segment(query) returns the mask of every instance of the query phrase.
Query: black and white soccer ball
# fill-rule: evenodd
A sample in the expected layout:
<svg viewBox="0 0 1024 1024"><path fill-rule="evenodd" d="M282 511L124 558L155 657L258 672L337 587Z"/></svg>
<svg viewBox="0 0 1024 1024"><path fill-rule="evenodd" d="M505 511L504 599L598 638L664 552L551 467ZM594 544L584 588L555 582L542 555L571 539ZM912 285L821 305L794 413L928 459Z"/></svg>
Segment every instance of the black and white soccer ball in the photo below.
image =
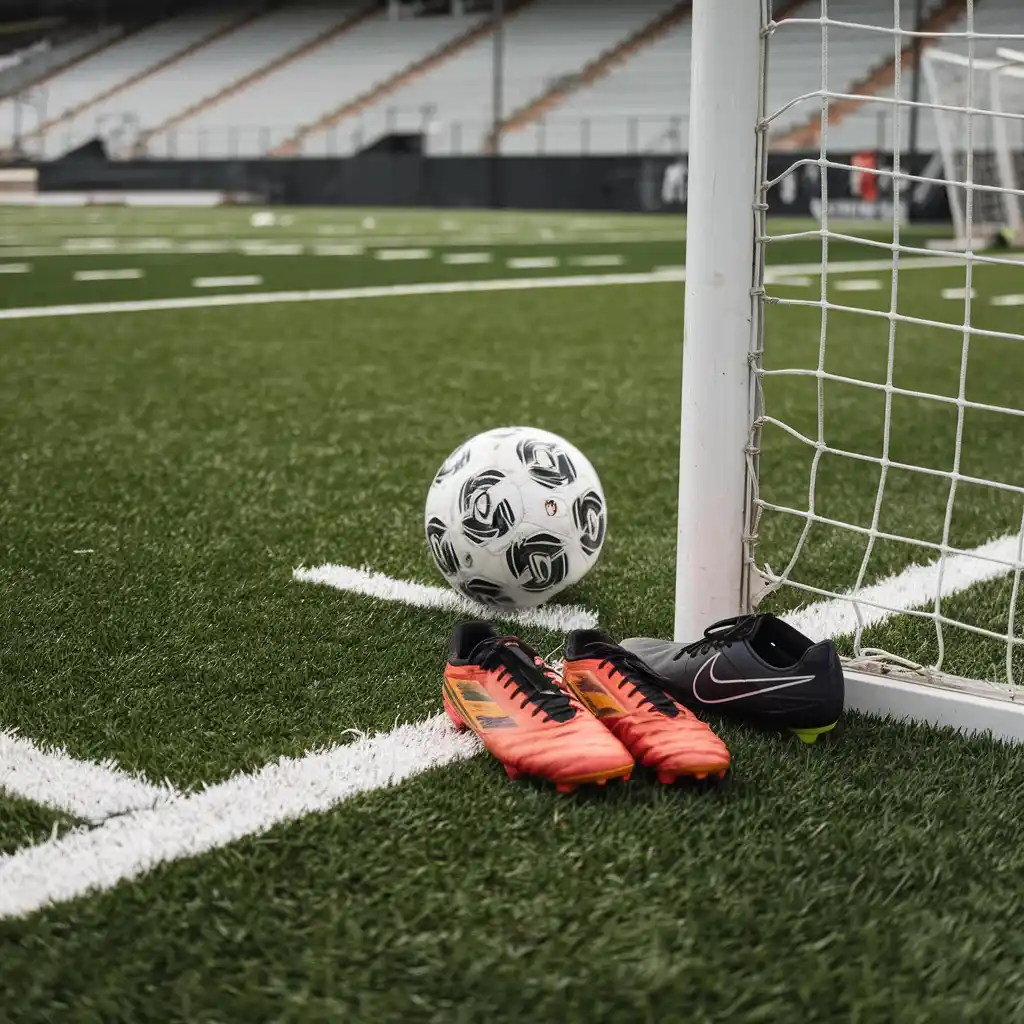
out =
<svg viewBox="0 0 1024 1024"><path fill-rule="evenodd" d="M560 436L534 428L510 427L488 431L471 438L451 453L438 470L428 492L425 513L426 537L433 559L446 580L460 593L483 604L511 609L539 605L582 578L599 558L607 527L607 511L602 487L594 467L580 451Z"/></svg>

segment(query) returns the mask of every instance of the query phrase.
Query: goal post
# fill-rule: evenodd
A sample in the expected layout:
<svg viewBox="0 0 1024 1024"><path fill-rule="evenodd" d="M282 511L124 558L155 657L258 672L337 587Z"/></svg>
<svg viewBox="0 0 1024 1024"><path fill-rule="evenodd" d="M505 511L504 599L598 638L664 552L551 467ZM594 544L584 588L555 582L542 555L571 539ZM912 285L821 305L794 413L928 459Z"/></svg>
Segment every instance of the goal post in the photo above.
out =
<svg viewBox="0 0 1024 1024"><path fill-rule="evenodd" d="M946 131L950 161L942 141L944 108L980 103L983 114L1008 101L1005 87L952 104L932 93L917 105L933 117L945 167L941 174L915 164L897 150L886 163L865 166L838 142L832 151L830 113L850 102L851 82L828 80L829 34L863 29L865 39L886 38L894 68L892 95L852 97L881 104L895 119L895 140L911 102L901 90L901 61L912 33L899 25L900 0L893 3L892 27L852 24L847 10L831 18L828 0L787 8L785 20L773 21L771 0L693 0L689 172L674 637L694 641L712 621L760 609L829 625L843 646L848 708L1024 741L1024 703L1014 675L1024 663L1024 485L1014 473L973 476L962 461L966 435L974 452L985 437L972 434L983 416L1004 443L1007 424L1020 426L1024 452L1024 400L1001 396L982 402L968 386L974 351L987 343L1024 342L1013 319L981 327L977 291L985 273L1015 274L1024 294L1024 256L985 256L968 247L933 250L903 225L903 199L919 186L955 188L966 196L961 224L968 239L991 199L993 222L1009 226L1021 203L1004 165L1020 160L1024 138L1009 131L987 182L975 175L983 142L971 132L965 141ZM830 219L829 183L868 174L893 195L891 235ZM821 47L806 48L806 61L819 61L820 85L780 99L768 84L778 32L820 32ZM768 175L769 130L801 102L821 110L820 144ZM788 175L816 174L818 222L773 232L768 200ZM893 441L893 432L915 422L907 409L948 411L949 447L938 456L917 435ZM974 54L992 36L973 33L973 0L966 0L966 24L948 28L956 43L968 42L967 72L989 72L978 61L994 60L1016 87L1016 58ZM1000 509L999 538L968 548L959 527L982 507L994 522ZM953 606L949 596L976 584L996 586L980 604L1000 608L974 620L971 601ZM945 392L924 373L920 384L908 359L938 360L948 360ZM787 283L770 271L789 243L801 242L799 268ZM950 636L990 645L963 671L964 644L950 670ZM958 286L942 288L944 301L960 304L958 317L938 316L928 296L948 279ZM775 496L779 454L793 454L779 486L803 486L803 498ZM861 449L843 436L848 419L864 416ZM881 293L877 302L851 298L854 283ZM880 272L883 281L850 281L854 267ZM920 338L934 332L935 352L922 357ZM885 651L869 645L874 626L884 630ZM819 245L820 264L807 263L807 242ZM856 480L861 490L847 507L841 498ZM1015 349L1006 350L995 373L1007 372ZM993 670L992 646L1002 649L1002 674ZM867 246L869 259L850 258L854 246ZM831 403L842 388L847 400L835 414ZM847 481L830 493L822 477ZM791 71L793 46L778 61ZM1024 51L1024 34L1006 39Z"/></svg>

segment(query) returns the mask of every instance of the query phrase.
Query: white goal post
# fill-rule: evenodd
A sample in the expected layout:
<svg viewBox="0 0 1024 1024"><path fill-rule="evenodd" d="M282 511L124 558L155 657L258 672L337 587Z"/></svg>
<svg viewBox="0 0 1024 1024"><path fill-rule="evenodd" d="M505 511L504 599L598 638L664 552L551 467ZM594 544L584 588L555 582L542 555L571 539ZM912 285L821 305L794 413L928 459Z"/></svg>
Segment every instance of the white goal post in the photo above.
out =
<svg viewBox="0 0 1024 1024"><path fill-rule="evenodd" d="M754 610L820 603L845 608L847 704L851 709L932 723L1024 742L1024 701L1016 688L1014 655L1024 652L1024 614L1018 599L1024 561L1024 488L1014 480L972 478L961 458L964 438L981 415L1024 424L1024 401L983 404L967 386L972 344L1024 340L1010 328L979 328L977 288L981 273L1019 273L1019 290L1024 294L1024 257L925 247L901 225L901 197L920 187L956 189L966 197L957 231L970 238L981 193L997 200L997 222L1012 227L1020 206L1014 185L995 168L987 182L973 177L981 144L947 135L950 159L942 174L912 166L898 147L890 165L867 169L893 193L891 236L881 238L829 220L828 188L833 176L866 172L839 143L830 151L829 106L838 100L876 100L894 115L897 141L909 107L934 118L941 142L944 118L974 105L989 114L1006 96L965 96L962 103L946 103L933 93L911 101L900 55L915 33L899 25L900 1L893 0L892 26L856 26L829 16L827 0L796 9L785 21L772 21L771 0L693 0L688 208L674 636L679 641L693 641L715 620ZM888 38L895 67L893 96L851 96L851 82L828 80L828 38L837 28ZM770 104L768 82L776 33L802 28L821 33L819 80L810 90ZM899 462L892 444L894 400L948 410L955 424L945 465L934 465L916 451ZM821 223L771 234L767 209L771 191L790 174L809 170L819 174ZM768 177L768 132L798 101L810 101L821 114L820 144L812 155L794 153L788 170ZM955 394L908 386L892 367L903 366L904 338L931 331L941 339ZM951 525L967 497L990 492L1001 501L1016 502L1015 520L1000 524L1000 541L969 549L959 545ZM881 439L879 449L855 451L832 439L829 400L837 388L857 389ZM950 322L905 305L904 281L933 258L936 272L957 273L964 287L943 289L964 317ZM878 369L839 373L831 368L829 342L846 321L881 331L881 349L888 353ZM868 467L878 476L865 490L868 521L831 503L826 513L818 504L823 460L834 466ZM870 265L892 281L876 287L885 299L859 304L834 285L844 271L829 246L870 245ZM806 454L805 496L800 506L766 498L768 456L780 442ZM776 289L765 259L778 242L820 242L821 266L806 265L806 243L798 273L814 278L809 294ZM1000 582L1001 624L975 622L947 596L956 576ZM925 665L913 646L880 651L861 641L872 626L888 622L927 626L938 655ZM1002 648L1004 669L997 679L988 663L955 675L945 669L953 634ZM942 494L929 512L940 528L934 536L899 512L907 504L889 500L895 474L920 483L921 502L938 486ZM853 571L832 579L800 576L802 564L826 565L830 548L813 540L819 529L857 545ZM785 335L774 326L778 315L815 319L812 358L803 365L790 364ZM897 600L879 582L871 555L886 545L892 561L913 575L915 600ZM981 70L977 55L995 39L974 31L973 0L966 0L966 23L948 29L955 45L967 46L969 70ZM773 553L774 570L764 558L764 517L787 521L795 540ZM812 388L804 409L791 399L773 406L774 388L805 386ZM991 59L1014 80L1017 61L1004 55ZM817 402L817 429L796 426L786 418L812 417ZM1004 137L1002 163L1024 146ZM1024 36L1009 36L1010 42L1024 51ZM974 577L963 566L984 565Z"/></svg>

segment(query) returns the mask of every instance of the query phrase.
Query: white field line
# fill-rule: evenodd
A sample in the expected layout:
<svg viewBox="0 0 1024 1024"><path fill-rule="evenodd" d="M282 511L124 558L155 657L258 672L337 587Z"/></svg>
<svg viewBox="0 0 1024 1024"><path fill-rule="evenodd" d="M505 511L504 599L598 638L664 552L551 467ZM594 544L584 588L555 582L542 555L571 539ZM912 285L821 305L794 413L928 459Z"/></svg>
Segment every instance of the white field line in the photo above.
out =
<svg viewBox="0 0 1024 1024"><path fill-rule="evenodd" d="M82 282L132 280L141 279L144 275L144 271L139 268L125 268L123 269L97 270L82 270L74 272L73 279Z"/></svg>
<svg viewBox="0 0 1024 1024"><path fill-rule="evenodd" d="M345 257L353 257L363 255L365 251L365 247L361 245L321 243L314 246L313 251L315 255L320 256Z"/></svg>
<svg viewBox="0 0 1024 1024"><path fill-rule="evenodd" d="M263 282L262 276L256 275L239 275L237 276L224 276L198 277L192 280L193 287L200 288L240 287L257 286Z"/></svg>
<svg viewBox="0 0 1024 1024"><path fill-rule="evenodd" d="M990 301L991 305L1004 307L1024 305L1024 294L1006 294L992 297Z"/></svg>
<svg viewBox="0 0 1024 1024"><path fill-rule="evenodd" d="M27 263L0 263L0 274L22 274L31 272L31 264Z"/></svg>
<svg viewBox="0 0 1024 1024"><path fill-rule="evenodd" d="M968 292L966 288L962 287L953 287L949 288L943 288L940 293L941 299L952 300L963 300L967 298ZM977 297L977 292L973 287L970 291L970 296L972 299Z"/></svg>
<svg viewBox="0 0 1024 1024"><path fill-rule="evenodd" d="M622 266L625 262L625 257L620 254L596 254L594 255L584 255L570 258L567 262L571 265L591 268L613 266Z"/></svg>
<svg viewBox="0 0 1024 1024"><path fill-rule="evenodd" d="M273 292L255 292L243 294L61 305L0 309L0 321L115 313L141 312L320 301L346 301L366 299L568 288L576 288L676 282L684 280L683 273L659 273L583 275L564 277L540 277L372 286L323 290Z"/></svg>
<svg viewBox="0 0 1024 1024"><path fill-rule="evenodd" d="M910 609L929 606L935 598L939 575L939 564L938 560L926 565L913 565L892 576L858 592L859 606L864 627L880 624L899 612L891 609ZM942 575L942 598L950 597L976 584L1002 577L1011 571L1007 566L970 556L976 554L985 558L1015 562L1017 555L1017 535L1006 535L973 549L971 553L947 557ZM855 607L850 598L829 600L813 604L785 617L790 624L815 640L853 634L858 625Z"/></svg>
<svg viewBox="0 0 1024 1024"><path fill-rule="evenodd" d="M299 567L292 572L295 581L316 583L382 600L401 603L415 607L457 612L479 618L497 618L557 631L594 628L598 622L597 614L578 605L549 605L531 609L508 611L485 607L462 596L450 588L394 579L382 573L335 564L327 564L311 568Z"/></svg>
<svg viewBox="0 0 1024 1024"><path fill-rule="evenodd" d="M210 240L197 240L195 241L189 241L182 244L182 251L189 254L202 254L225 253L231 251L231 245L222 241ZM158 249L168 248L170 243L166 246L161 244ZM153 240L162 242L164 240Z"/></svg>
<svg viewBox="0 0 1024 1024"><path fill-rule="evenodd" d="M432 250L423 248L410 248L408 249L380 249L375 252L376 259L382 261L407 261L424 260L429 259L432 255Z"/></svg>
<svg viewBox="0 0 1024 1024"><path fill-rule="evenodd" d="M518 258L510 258L505 262L509 268L516 269L549 269L558 266L560 260L556 257L520 257Z"/></svg>
<svg viewBox="0 0 1024 1024"><path fill-rule="evenodd" d="M111 762L96 763L73 758L62 749L42 750L31 742L13 733L0 730L0 791L51 807L88 821L101 821L117 814L160 806L180 794L168 785L158 786L124 772Z"/></svg>
<svg viewBox="0 0 1024 1024"><path fill-rule="evenodd" d="M788 287L808 287L812 285L813 281L811 277L805 275L795 276L781 276L766 272L765 277L765 284Z"/></svg>
<svg viewBox="0 0 1024 1024"><path fill-rule="evenodd" d="M164 862L195 856L250 835L262 834L277 824L326 810L357 794L397 784L421 772L475 755L481 747L472 733L457 734L443 714L418 724L399 726L392 731L305 755L298 759L283 758L252 774L240 774L193 795L175 797L155 807L110 818L97 828L76 831L0 858L0 918L23 916L48 905L112 887L121 881L137 877Z"/></svg>
<svg viewBox="0 0 1024 1024"><path fill-rule="evenodd" d="M881 290L882 285L881 281L874 279L859 279L855 278L847 280L840 280L835 283L834 287L840 291L856 292Z"/></svg>
<svg viewBox="0 0 1024 1024"><path fill-rule="evenodd" d="M243 254L251 256L298 256L303 254L304 246L300 243L276 243L261 241L254 241L241 244L239 248Z"/></svg>
<svg viewBox="0 0 1024 1024"><path fill-rule="evenodd" d="M685 267L675 265L656 268L653 272L496 279L454 282L436 282L323 290L270 292L97 303L0 309L0 321L99 314L141 312L266 304L323 301L345 301L365 299L542 289L576 288L681 282L685 280ZM924 258L901 260L901 270L925 269L958 266L962 263L951 258ZM833 264L829 269L830 276L869 269L891 269L891 261L857 261L846 264ZM810 264L777 265L773 271L782 275L820 272L820 265Z"/></svg>
<svg viewBox="0 0 1024 1024"><path fill-rule="evenodd" d="M486 264L492 262L494 255L490 252L457 252L444 254L441 259L445 264L454 265L465 265Z"/></svg>

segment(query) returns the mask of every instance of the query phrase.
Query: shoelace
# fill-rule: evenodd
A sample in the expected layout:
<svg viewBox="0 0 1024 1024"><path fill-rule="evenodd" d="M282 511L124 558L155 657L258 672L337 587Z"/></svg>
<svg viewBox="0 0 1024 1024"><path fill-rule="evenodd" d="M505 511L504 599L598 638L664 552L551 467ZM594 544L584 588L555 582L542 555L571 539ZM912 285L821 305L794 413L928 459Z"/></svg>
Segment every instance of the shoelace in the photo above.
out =
<svg viewBox="0 0 1024 1024"><path fill-rule="evenodd" d="M519 642L503 638L496 638L480 660L481 666L488 669L499 669L498 677L505 687L512 685L515 691L524 697L519 707L524 710L529 703L535 704L533 716L543 713L547 719L563 722L575 717L576 708L568 695L559 686L555 675L543 662L536 653Z"/></svg>
<svg viewBox="0 0 1024 1024"><path fill-rule="evenodd" d="M721 620L714 623L705 630L703 637L681 648L671 660L678 660L685 655L709 653L713 649L720 649L745 638L751 634L756 624L756 615L742 615Z"/></svg>
<svg viewBox="0 0 1024 1024"><path fill-rule="evenodd" d="M639 693L642 697L640 704L648 704L655 710L672 718L679 714L679 709L675 702L665 691L665 681L659 676L638 656L617 645L594 643L588 646L587 654L600 658L598 669L608 665L621 677L619 687L632 684L631 696Z"/></svg>

